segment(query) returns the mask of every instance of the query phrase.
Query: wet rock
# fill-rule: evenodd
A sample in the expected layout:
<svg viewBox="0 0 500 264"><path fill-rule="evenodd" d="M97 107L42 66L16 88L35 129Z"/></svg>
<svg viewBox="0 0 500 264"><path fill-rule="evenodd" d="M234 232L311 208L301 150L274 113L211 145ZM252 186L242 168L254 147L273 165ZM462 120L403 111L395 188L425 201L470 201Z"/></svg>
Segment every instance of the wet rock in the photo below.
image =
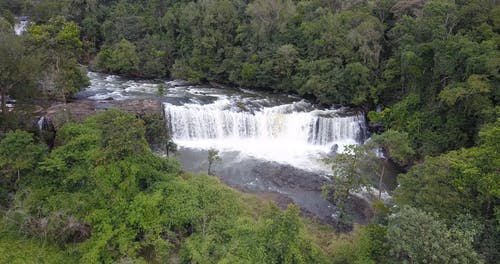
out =
<svg viewBox="0 0 500 264"><path fill-rule="evenodd" d="M385 129L382 123L378 122L370 122L368 126L368 131L371 133L379 134L384 132L385 130Z"/></svg>
<svg viewBox="0 0 500 264"><path fill-rule="evenodd" d="M339 144L334 144L330 149L329 153L327 155L330 157L335 157L333 156L337 155L339 146L337 145Z"/></svg>
<svg viewBox="0 0 500 264"><path fill-rule="evenodd" d="M276 186L290 188L298 188L309 191L320 191L322 186L328 182L328 179L316 173L302 170L289 165L280 164L273 162L261 162L251 169L251 174L258 178L271 182Z"/></svg>

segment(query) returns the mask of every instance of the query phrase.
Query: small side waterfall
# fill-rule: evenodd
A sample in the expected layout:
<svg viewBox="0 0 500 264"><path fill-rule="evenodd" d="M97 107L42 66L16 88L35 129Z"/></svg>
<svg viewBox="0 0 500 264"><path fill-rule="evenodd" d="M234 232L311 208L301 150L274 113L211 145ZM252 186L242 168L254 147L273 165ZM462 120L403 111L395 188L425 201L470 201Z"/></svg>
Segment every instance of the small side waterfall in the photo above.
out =
<svg viewBox="0 0 500 264"><path fill-rule="evenodd" d="M329 148L336 144L344 145L363 142L366 130L364 116L360 114L349 116L341 116L338 110L313 110L311 105L303 101L274 107L263 108L252 113L235 109L229 101L217 101L216 103L205 105L192 104L180 106L165 103L165 113L168 121L168 125L174 140L187 140L191 141L202 140L225 140L229 139L244 140L252 139L270 142L276 140L293 144L304 144L322 146Z"/></svg>
<svg viewBox="0 0 500 264"><path fill-rule="evenodd" d="M27 27L28 27L30 23L27 17L18 17L16 18L17 20L19 22L14 25L14 30L15 34L19 36L24 34L25 31L26 33Z"/></svg>
<svg viewBox="0 0 500 264"><path fill-rule="evenodd" d="M52 121L48 116L42 115L34 125L38 130L38 135L42 141L44 141L51 149L54 145L54 143L56 134L56 130Z"/></svg>
<svg viewBox="0 0 500 264"><path fill-rule="evenodd" d="M37 124L39 132L46 131L50 129L52 129L53 126L51 121L45 116L41 116L37 122Z"/></svg>

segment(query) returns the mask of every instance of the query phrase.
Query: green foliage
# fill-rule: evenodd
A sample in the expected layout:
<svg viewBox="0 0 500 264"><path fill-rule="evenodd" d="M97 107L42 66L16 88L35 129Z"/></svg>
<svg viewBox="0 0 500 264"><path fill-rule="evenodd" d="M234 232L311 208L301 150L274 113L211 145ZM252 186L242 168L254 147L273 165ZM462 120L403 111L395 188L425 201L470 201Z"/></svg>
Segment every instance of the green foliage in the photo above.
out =
<svg viewBox="0 0 500 264"><path fill-rule="evenodd" d="M278 209L275 205L270 205L256 224L246 218L238 220L238 225L231 231L232 239L227 253L221 261L221 263L326 263L326 261L315 246L310 244L304 237L303 233L303 226L298 215L298 208L294 206L290 206L287 211L283 212Z"/></svg>
<svg viewBox="0 0 500 264"><path fill-rule="evenodd" d="M17 101L15 113L7 114L4 100L0 128L5 131L26 125L25 103L50 97L64 100L89 83L79 64L91 61L98 70L149 78L174 77L196 82L212 81L246 87L289 92L313 98L320 104L349 104L372 110L379 106L382 111L368 113L370 121L384 125L386 132L373 137L370 143L337 156L333 182L325 191L342 212L347 212L350 193L379 179L379 190L389 159L409 171L399 177L400 186L393 195L402 212L387 223L387 208L376 205L381 210L374 221L385 226L370 225L355 233L357 237L335 251L334 263L386 263L406 261L448 262L449 255L457 256L456 261L473 262L469 243L465 243L466 223L480 223L472 246L487 262L494 263L499 257L496 249L500 247L499 220L498 129L500 69L500 8L495 1L324 1L257 0L153 1L12 1L0 0L0 91L3 99L14 97ZM177 163L153 156L144 139L166 147L167 152L176 148L155 117L144 117L146 128L138 118L111 111L79 125L70 124L59 130L55 149L46 157L32 140L14 131L17 139L0 148L6 150L1 159L3 198L17 190L11 214L31 225L17 224L13 228L30 237L42 237L52 243L65 243L77 233L65 233L60 230L72 223L82 227L90 225L95 232L76 248L82 262L168 262L172 252L182 247L181 260L187 262L220 262L224 263L321 262L314 248L308 248L291 211L268 213L269 221L242 217L232 204L232 198L211 178L184 175L179 179ZM13 14L28 14L34 23L23 37L14 36L12 30ZM425 245L441 254L433 258L417 250L420 236L436 240L436 245ZM17 151L7 146L16 142L27 148L25 163L15 161ZM412 213L424 231L420 233L410 223ZM283 239L295 239L289 248L281 247ZM377 158L372 151L379 147L386 158ZM389 245L394 258L387 257L382 248ZM215 214L227 211L223 220ZM60 239L51 234L65 234ZM275 249L265 243L280 245ZM414 160L419 164L409 168Z"/></svg>
<svg viewBox="0 0 500 264"><path fill-rule="evenodd" d="M338 264L345 263L365 264L382 263L398 263L389 258L389 249L386 238L387 228L388 227L372 223L365 226L355 228L354 231L347 235L341 235L331 249L332 253L332 263Z"/></svg>
<svg viewBox="0 0 500 264"><path fill-rule="evenodd" d="M0 149L5 153L1 155L2 168L21 171L23 175L22 182L13 202L3 217L5 229L14 234L23 236L29 241L41 241L49 245L57 244L61 251L69 250L77 262L98 263L132 262L137 263L165 263L177 254L183 262L227 262L235 259L255 263L324 263L322 253L304 234L298 208L292 207L284 213L275 206L259 219L252 218L253 211L240 202L238 193L222 184L215 177L182 173L177 162L154 155L148 147L144 137L147 130L141 120L132 115L114 110L99 113L80 124L67 123L58 132L55 148L46 156L26 156L26 152L34 155L38 153L29 134L19 131L9 134L2 140ZM45 255L52 256L51 248L41 248L40 261L45 261ZM53 257L65 259L66 255L59 253ZM150 124L155 117L149 116L145 119ZM0 244L8 240L2 236Z"/></svg>
<svg viewBox="0 0 500 264"><path fill-rule="evenodd" d="M41 242L34 239L28 239L11 234L2 226L0 230L0 263L20 263L31 264L48 263L61 264L78 262L78 258L74 255L68 252L63 251L59 247Z"/></svg>
<svg viewBox="0 0 500 264"><path fill-rule="evenodd" d="M82 52L83 43L80 39L80 28L74 21L67 21L64 17L58 16L50 19L46 24L35 25L29 26L26 46L34 53L41 58L42 64L45 66L41 69L42 75L40 83L42 93L66 101L68 97L82 88L89 85L89 81L87 77L78 62L79 57Z"/></svg>
<svg viewBox="0 0 500 264"><path fill-rule="evenodd" d="M146 129L145 135L146 139L152 148L166 151L167 156L177 151L177 145L173 141L170 136L166 127L165 122L163 115L155 113L149 113L139 117L144 121Z"/></svg>
<svg viewBox="0 0 500 264"><path fill-rule="evenodd" d="M121 41L112 46L108 48L103 48L98 55L97 60L97 65L98 69L124 74L133 75L137 70L139 58L136 52L136 48L134 44L124 39L121 40Z"/></svg>
<svg viewBox="0 0 500 264"><path fill-rule="evenodd" d="M158 84L157 87L157 93L155 93L159 96L163 96L165 93L165 86L162 84Z"/></svg>
<svg viewBox="0 0 500 264"><path fill-rule="evenodd" d="M358 259L355 263L387 263L389 248L387 245L389 240L386 237L387 231L387 227L381 225L375 224L369 224L362 228L358 236L358 241L357 246L356 255Z"/></svg>
<svg viewBox="0 0 500 264"><path fill-rule="evenodd" d="M383 133L379 135L373 135L367 145L368 148L380 148L388 157L390 159L403 165L407 164L415 153L410 145L409 138L407 133L403 133L393 130L388 130Z"/></svg>
<svg viewBox="0 0 500 264"><path fill-rule="evenodd" d="M437 217L414 208L405 206L398 212L390 218L387 233L387 237L390 247L390 254L397 260L406 263L431 263L435 262L444 263L483 263L482 259L477 255L472 246L473 237L462 230L452 229L447 228L445 224L435 218Z"/></svg>
<svg viewBox="0 0 500 264"><path fill-rule="evenodd" d="M283 213L274 205L267 214L263 216L263 226L260 235L264 241L264 247L267 256L263 259L265 263L319 263L324 262L314 247L309 244L300 237L300 231L303 228L299 218L299 209L295 206L289 206L288 210Z"/></svg>
<svg viewBox="0 0 500 264"><path fill-rule="evenodd" d="M0 55L2 59L0 63L0 90L1 104L2 118L5 118L8 113L8 110L6 106L7 96L17 95L15 96L20 99L26 98L26 95L33 91L31 88L35 87L38 76L39 68L38 69L39 62L36 57L28 52L21 38L13 34L13 32L0 30Z"/></svg>
<svg viewBox="0 0 500 264"><path fill-rule="evenodd" d="M101 131L101 148L103 149L105 158L120 160L125 157L133 155L139 155L150 152L150 151L144 138L145 132L143 121L129 114L116 110L109 110L104 113L97 115L87 122L95 122L96 127Z"/></svg>
<svg viewBox="0 0 500 264"><path fill-rule="evenodd" d="M332 165L332 183L323 186L323 192L326 197L334 203L338 211L337 220L337 225L340 230L350 229L352 222L350 213L352 204L351 201L351 194L358 191L369 184L369 178L365 171L370 164L363 161L373 160L367 158L368 153L363 148L356 146L348 146L344 153L336 154L330 162Z"/></svg>
<svg viewBox="0 0 500 264"><path fill-rule="evenodd" d="M398 21L391 30L392 42L396 47L387 62L383 75L385 80L379 95L387 106L392 101L391 113L384 118L387 125L395 129L408 132L415 148L420 155L436 155L449 150L472 145L481 124L494 121L497 117L490 114L498 98L492 87L498 83L498 77L490 70L498 68L491 58L497 57L498 50L493 43L498 43L498 32L492 31L493 23L485 21L493 7L485 1L472 1L465 3L460 3L441 1L429 1L423 7L421 16L408 16ZM409 98L418 96L419 101L409 104Z"/></svg>
<svg viewBox="0 0 500 264"><path fill-rule="evenodd" d="M481 245L478 247L497 247L500 243L498 232L499 223L494 213L500 205L498 201L500 188L499 184L500 180L497 169L500 164L498 152L498 134L499 120L483 129L480 133L480 143L477 147L453 151L438 157L429 157L421 164L415 166L406 174L399 177L400 186L395 192L395 200L400 204L405 204L420 208L426 211L438 213L441 218L447 223L452 223L460 215L471 214L474 218L484 223L483 240L476 243L480 244L485 243L490 246ZM486 251L485 256L488 261L499 257L497 252Z"/></svg>
<svg viewBox="0 0 500 264"><path fill-rule="evenodd" d="M35 164L42 159L47 149L43 145L35 144L32 135L24 131L18 130L8 133L0 142L0 193L0 200L1 204L5 204L7 200L7 193L18 189L18 185L22 177L34 170L33 164Z"/></svg>
<svg viewBox="0 0 500 264"><path fill-rule="evenodd" d="M332 183L324 186L324 194L336 205L339 212L338 218L339 222L339 228L345 225L349 226L351 221L349 216L350 206L350 198L353 192L360 192L363 187L374 186L378 187L379 191L378 199L380 200L383 189L383 179L390 159L402 165L407 165L409 161L414 153L410 146L407 134L392 130L389 130L379 135L373 135L371 139L366 144L358 146L348 146L344 153L337 154L329 161L332 165L333 174L332 177ZM383 151L383 156L376 155L378 151ZM379 183L375 183L377 178Z"/></svg>
<svg viewBox="0 0 500 264"><path fill-rule="evenodd" d="M213 171L212 169L213 165L217 162L221 162L222 160L222 159L219 155L219 151L211 148L211 149L208 150L208 172L207 170L208 175L213 175Z"/></svg>
<svg viewBox="0 0 500 264"><path fill-rule="evenodd" d="M478 147L453 151L439 157L429 158L423 163L415 166L405 175L400 177L401 186L396 193L396 199L403 204L409 204L433 212L438 212L446 219L452 219L454 214L472 212L478 216L492 217L491 206L498 206L495 201L499 196L499 176L496 170L499 164L498 145L498 132L499 120L494 124L481 131L481 143Z"/></svg>

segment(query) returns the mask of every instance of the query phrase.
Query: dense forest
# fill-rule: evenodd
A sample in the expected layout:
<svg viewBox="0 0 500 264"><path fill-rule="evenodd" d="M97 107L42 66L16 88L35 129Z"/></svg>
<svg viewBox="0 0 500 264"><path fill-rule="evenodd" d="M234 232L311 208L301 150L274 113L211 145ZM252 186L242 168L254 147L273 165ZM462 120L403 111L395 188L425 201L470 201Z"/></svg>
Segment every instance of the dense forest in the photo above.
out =
<svg viewBox="0 0 500 264"><path fill-rule="evenodd" d="M0 262L35 263L323 263L498 263L500 254L500 4L491 0L378 0L139 0L0 0L0 91L2 99L0 121ZM194 175L181 171L176 160L155 156L150 148L153 124L146 119L117 111L105 111L77 125L68 115L53 141L34 131L28 117L53 101L69 101L73 93L89 85L83 66L99 71L144 78L177 78L196 83L209 82L299 95L326 106L338 104L360 108L366 112L374 132L370 141L332 158L333 182L325 187L325 196L337 205L339 222L331 229L301 218L296 206L284 211L226 187L213 176ZM366 186L383 188L381 184L388 164L399 166L398 187L391 191L392 199L374 202L368 225L353 225L349 215L352 193ZM18 16L27 16L32 23L23 36L14 35L14 26ZM17 107L11 112L6 105L14 97ZM153 131L158 137L165 131ZM379 149L384 155L374 155Z"/></svg>

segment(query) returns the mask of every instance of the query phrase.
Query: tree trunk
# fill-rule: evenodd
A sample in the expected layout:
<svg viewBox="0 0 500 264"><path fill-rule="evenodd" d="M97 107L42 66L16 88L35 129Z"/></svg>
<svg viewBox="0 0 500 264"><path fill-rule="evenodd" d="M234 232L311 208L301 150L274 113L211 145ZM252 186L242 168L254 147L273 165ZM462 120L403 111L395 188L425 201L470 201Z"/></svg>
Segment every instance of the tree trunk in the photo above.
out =
<svg viewBox="0 0 500 264"><path fill-rule="evenodd" d="M378 190L379 188L378 200L381 200L382 187L383 179L385 173L385 169L387 161L387 158L386 160L385 158L383 163L381 172L379 176L379 183Z"/></svg>

